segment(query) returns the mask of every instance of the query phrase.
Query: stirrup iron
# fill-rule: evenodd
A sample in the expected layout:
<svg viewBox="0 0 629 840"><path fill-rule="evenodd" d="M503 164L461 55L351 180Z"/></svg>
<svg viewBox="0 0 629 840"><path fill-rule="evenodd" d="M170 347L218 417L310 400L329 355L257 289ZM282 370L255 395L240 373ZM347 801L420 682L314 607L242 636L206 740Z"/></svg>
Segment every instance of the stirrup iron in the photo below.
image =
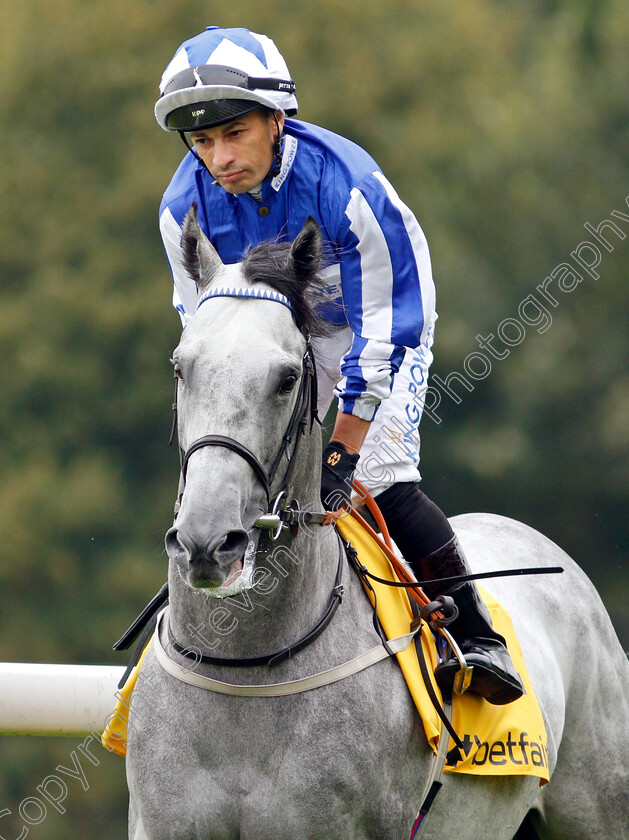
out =
<svg viewBox="0 0 629 840"><path fill-rule="evenodd" d="M450 648L458 662L460 667L455 675L452 689L455 694L464 694L469 688L472 682L474 667L468 664L459 646L453 637L445 627L441 626L437 630Z"/></svg>

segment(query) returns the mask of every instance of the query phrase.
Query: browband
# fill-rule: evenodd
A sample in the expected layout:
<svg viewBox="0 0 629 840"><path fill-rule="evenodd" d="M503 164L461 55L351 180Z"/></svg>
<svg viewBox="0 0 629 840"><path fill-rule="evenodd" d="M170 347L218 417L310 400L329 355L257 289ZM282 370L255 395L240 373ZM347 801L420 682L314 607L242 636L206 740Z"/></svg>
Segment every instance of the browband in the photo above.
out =
<svg viewBox="0 0 629 840"><path fill-rule="evenodd" d="M279 292L267 289L228 287L219 287L221 288L210 289L201 295L197 303L197 310L208 300L215 297L227 297L248 298L268 300L281 303L293 312L293 308L288 298Z"/></svg>

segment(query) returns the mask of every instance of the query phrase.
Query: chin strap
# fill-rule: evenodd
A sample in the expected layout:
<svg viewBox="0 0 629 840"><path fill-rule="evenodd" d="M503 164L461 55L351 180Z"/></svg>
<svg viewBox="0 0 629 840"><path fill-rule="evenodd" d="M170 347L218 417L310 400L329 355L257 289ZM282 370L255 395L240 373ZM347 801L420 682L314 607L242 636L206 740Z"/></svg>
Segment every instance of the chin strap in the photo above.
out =
<svg viewBox="0 0 629 840"><path fill-rule="evenodd" d="M272 111L277 130L277 137L274 143L274 164L271 173L272 177L277 177L281 171L283 146L283 134L280 128L276 113L275 111Z"/></svg>
<svg viewBox="0 0 629 840"><path fill-rule="evenodd" d="M206 166L202 160L191 145L189 143L184 131L179 131L178 133L182 141L186 147L189 152L191 152L195 159L204 166Z"/></svg>

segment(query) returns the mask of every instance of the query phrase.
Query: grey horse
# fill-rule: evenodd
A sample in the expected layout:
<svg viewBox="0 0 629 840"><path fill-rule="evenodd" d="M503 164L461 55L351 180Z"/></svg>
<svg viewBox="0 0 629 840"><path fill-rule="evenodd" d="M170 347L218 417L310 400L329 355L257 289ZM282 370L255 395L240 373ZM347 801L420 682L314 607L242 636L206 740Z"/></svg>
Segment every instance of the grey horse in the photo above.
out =
<svg viewBox="0 0 629 840"><path fill-rule="evenodd" d="M295 424L296 404L306 401L307 333L317 328L312 312L321 247L319 228L310 220L292 245L257 246L239 265L223 265L191 212L184 227L188 266L204 301L184 332L173 358L178 384L179 441L185 456L185 489L176 521L166 535L171 603L161 620L160 641L170 660L201 675L232 684L259 685L296 680L349 661L375 643L371 609L358 578L343 569L343 600L324 630L293 656L280 656L273 666L255 663L298 642L330 612L331 594L338 590L339 542L332 526L303 523L272 534L256 525L281 487L298 500L302 511L319 511L321 433L308 417ZM388 658L341 681L285 697L231 696L182 682L162 668L152 646L144 662L131 707L127 760L130 840L403 840L409 836L433 755L397 663ZM481 513L453 517L452 522L475 572L525 566L564 566L562 577L501 578L483 584L510 611L546 723L551 781L543 789L534 777L478 777L449 773L422 830L424 838L619 840L629 834L629 666L595 588L568 555L539 533L510 519ZM219 660L254 660L249 665L219 664Z"/></svg>

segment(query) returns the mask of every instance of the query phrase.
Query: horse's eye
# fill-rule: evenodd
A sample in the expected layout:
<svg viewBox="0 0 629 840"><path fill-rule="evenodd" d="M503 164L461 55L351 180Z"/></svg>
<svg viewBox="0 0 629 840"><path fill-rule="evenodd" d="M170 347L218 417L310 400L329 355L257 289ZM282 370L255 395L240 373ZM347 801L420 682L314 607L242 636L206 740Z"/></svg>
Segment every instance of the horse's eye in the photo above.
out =
<svg viewBox="0 0 629 840"><path fill-rule="evenodd" d="M298 380L298 376L291 374L285 378L280 387L280 393L288 393L293 390Z"/></svg>
<svg viewBox="0 0 629 840"><path fill-rule="evenodd" d="M174 362L174 376L182 381L183 377L182 372L180 367L178 363Z"/></svg>

